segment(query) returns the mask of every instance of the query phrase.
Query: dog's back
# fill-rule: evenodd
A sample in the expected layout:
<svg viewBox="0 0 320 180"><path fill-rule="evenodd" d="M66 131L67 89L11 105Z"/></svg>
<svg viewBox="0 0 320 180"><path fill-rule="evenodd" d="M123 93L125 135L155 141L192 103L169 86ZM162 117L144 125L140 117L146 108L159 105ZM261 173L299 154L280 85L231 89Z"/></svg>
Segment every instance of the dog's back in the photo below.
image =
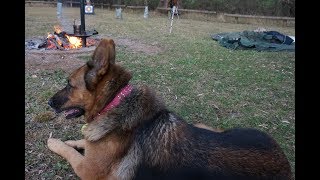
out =
<svg viewBox="0 0 320 180"><path fill-rule="evenodd" d="M260 131L253 129L233 129L222 132L215 132L188 124L171 112L164 110L155 115L154 119L140 128L137 137L143 152L143 160L139 167L136 175L136 179L291 179L291 175L290 166L285 156L275 141L268 135Z"/></svg>

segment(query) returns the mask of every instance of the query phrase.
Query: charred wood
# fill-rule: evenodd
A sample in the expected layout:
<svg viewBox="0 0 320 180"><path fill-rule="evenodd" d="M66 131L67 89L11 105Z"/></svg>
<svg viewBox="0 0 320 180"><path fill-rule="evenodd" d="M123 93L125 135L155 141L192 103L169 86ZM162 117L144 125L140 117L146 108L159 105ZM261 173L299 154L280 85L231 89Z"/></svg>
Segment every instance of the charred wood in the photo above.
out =
<svg viewBox="0 0 320 180"><path fill-rule="evenodd" d="M50 41L53 42L57 49L62 50L64 49L57 41L55 38L51 38Z"/></svg>
<svg viewBox="0 0 320 180"><path fill-rule="evenodd" d="M47 41L49 40L45 40L37 46L39 47L37 48L46 48L48 44Z"/></svg>

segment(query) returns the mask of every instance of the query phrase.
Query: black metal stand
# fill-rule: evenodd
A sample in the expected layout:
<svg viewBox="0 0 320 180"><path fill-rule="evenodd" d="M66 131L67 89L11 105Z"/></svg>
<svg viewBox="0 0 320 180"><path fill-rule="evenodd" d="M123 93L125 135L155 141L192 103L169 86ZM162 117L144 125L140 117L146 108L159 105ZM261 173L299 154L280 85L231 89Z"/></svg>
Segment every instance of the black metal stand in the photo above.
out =
<svg viewBox="0 0 320 180"><path fill-rule="evenodd" d="M82 39L82 47L86 47L86 38L90 37L90 36L98 34L99 33L95 30L86 32L85 27L85 9L84 0L80 0L80 17L81 23L80 25L76 25L75 21L73 27L74 27L74 31L72 35L72 33L67 33L68 35L78 37Z"/></svg>
<svg viewBox="0 0 320 180"><path fill-rule="evenodd" d="M81 21L81 25L80 30L82 37L81 36L82 40L82 47L86 47L86 40L87 36L86 38L85 23L85 11L84 0L80 0L80 9Z"/></svg>

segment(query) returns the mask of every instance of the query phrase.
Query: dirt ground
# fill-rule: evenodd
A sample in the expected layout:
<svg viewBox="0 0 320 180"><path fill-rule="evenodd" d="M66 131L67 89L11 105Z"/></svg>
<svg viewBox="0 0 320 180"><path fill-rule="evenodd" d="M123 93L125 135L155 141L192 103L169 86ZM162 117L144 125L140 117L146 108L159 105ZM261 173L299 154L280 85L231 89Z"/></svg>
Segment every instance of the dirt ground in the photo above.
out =
<svg viewBox="0 0 320 180"><path fill-rule="evenodd" d="M88 47L87 50L72 50L71 53L67 51L55 50L39 51L41 50L26 50L25 57L25 69L32 69L36 71L40 69L48 69L52 70L55 69L60 68L68 72L72 71L76 67L78 67L83 64L83 61L79 61L79 56L84 55L84 56L91 55L94 50L94 47ZM164 51L164 48L157 46L157 43L148 44L139 40L130 39L126 38L113 38L117 46L116 48L124 48L128 51L135 53L143 53L147 55L154 55ZM109 38L106 36L100 36L100 38ZM61 61L61 59L68 59L65 61Z"/></svg>

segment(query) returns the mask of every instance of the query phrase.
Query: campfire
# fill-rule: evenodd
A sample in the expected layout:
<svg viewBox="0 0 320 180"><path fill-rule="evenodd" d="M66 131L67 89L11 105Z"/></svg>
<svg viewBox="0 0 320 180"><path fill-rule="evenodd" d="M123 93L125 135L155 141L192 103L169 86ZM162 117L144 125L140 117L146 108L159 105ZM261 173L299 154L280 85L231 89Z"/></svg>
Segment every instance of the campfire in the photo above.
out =
<svg viewBox="0 0 320 180"><path fill-rule="evenodd" d="M43 42L39 44L37 48L42 49L40 48L44 48L47 50L56 50L54 49L65 50L82 48L83 45L82 38L71 34L69 34L62 30L63 29L59 26L57 25L55 26L54 27L54 33L48 33L47 37L46 38ZM86 47L94 46L96 44L97 40L88 38L86 40Z"/></svg>
<svg viewBox="0 0 320 180"><path fill-rule="evenodd" d="M73 29L73 33L68 33L62 30L63 29L59 26L54 26L54 32L52 33L48 33L46 39L38 41L38 40L33 39L25 42L26 49L57 50L55 49L61 50L78 49L95 45L99 40L89 38L90 36L98 34L99 33L95 30L91 31L86 31L85 28L85 18L84 13L85 15L84 6L84 1L82 0L80 2L80 7L81 23L80 25L76 25L76 18L74 21Z"/></svg>

